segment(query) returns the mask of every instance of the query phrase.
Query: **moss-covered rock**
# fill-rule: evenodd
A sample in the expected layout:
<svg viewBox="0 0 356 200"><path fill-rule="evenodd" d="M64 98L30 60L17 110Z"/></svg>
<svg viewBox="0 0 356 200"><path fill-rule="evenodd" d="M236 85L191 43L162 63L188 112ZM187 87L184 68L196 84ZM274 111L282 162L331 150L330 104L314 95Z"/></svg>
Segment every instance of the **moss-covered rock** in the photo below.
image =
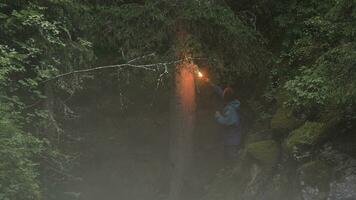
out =
<svg viewBox="0 0 356 200"><path fill-rule="evenodd" d="M287 102L289 98L288 97L288 93L285 89L281 88L276 95L276 99L277 103L276 101L278 107L283 107L286 102Z"/></svg>
<svg viewBox="0 0 356 200"><path fill-rule="evenodd" d="M292 111L282 107L279 107L276 112L273 116L271 120L271 128L277 130L276 132L279 133L288 133L288 130L291 130L301 125L302 122L293 116Z"/></svg>
<svg viewBox="0 0 356 200"><path fill-rule="evenodd" d="M252 157L257 160L260 164L268 166L273 166L277 161L279 156L280 150L278 144L273 140L266 140L264 141L263 141L252 143L247 146L247 153Z"/></svg>
<svg viewBox="0 0 356 200"><path fill-rule="evenodd" d="M323 140L327 138L328 136L327 126L323 123L313 122L307 122L299 128L291 132L290 136L287 139L286 143L287 147L289 150L293 150L295 148L308 146L312 146L319 143Z"/></svg>
<svg viewBox="0 0 356 200"><path fill-rule="evenodd" d="M272 131L268 129L257 132L250 132L247 134L246 135L244 139L244 143L247 144L253 143L257 142L271 139Z"/></svg>
<svg viewBox="0 0 356 200"><path fill-rule="evenodd" d="M285 107L285 104L288 100L288 96L286 91L284 90L280 90L277 95L276 98L277 103L276 104L277 108L276 111L272 117L270 124L271 129L273 129L273 135L279 137L279 136L283 136L287 134L292 130L298 127L303 124L303 120L297 118L293 115L293 111L290 109Z"/></svg>
<svg viewBox="0 0 356 200"><path fill-rule="evenodd" d="M306 186L317 187L320 191L325 192L329 190L329 184L331 179L332 169L326 162L318 160L314 161L312 161L305 164L300 167L299 171L301 184Z"/></svg>

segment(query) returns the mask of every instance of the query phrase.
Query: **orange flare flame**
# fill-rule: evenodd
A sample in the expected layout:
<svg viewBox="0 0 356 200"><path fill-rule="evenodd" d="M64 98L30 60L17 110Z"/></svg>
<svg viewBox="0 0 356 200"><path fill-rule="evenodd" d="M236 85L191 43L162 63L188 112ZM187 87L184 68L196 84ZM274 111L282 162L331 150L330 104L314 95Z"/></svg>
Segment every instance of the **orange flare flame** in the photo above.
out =
<svg viewBox="0 0 356 200"><path fill-rule="evenodd" d="M203 75L199 70L198 72L198 77L201 78L203 77Z"/></svg>

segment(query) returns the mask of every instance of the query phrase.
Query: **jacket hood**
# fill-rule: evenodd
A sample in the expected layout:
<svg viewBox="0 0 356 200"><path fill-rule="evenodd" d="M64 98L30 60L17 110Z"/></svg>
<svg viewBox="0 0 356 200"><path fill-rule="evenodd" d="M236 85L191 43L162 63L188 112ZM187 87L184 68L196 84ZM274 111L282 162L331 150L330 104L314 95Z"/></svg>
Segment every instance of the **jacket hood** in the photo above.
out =
<svg viewBox="0 0 356 200"><path fill-rule="evenodd" d="M234 100L230 102L229 101L228 106L230 106L236 109L239 109L240 105L240 101L236 100Z"/></svg>

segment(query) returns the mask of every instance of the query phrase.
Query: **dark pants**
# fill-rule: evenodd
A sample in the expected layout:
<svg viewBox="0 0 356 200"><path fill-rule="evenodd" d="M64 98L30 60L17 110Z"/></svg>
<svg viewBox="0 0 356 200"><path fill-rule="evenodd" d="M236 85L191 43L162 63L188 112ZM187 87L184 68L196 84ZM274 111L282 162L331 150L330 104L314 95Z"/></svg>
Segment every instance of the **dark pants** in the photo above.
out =
<svg viewBox="0 0 356 200"><path fill-rule="evenodd" d="M238 156L239 149L239 145L224 145L224 154L225 160L230 161L237 160Z"/></svg>
<svg viewBox="0 0 356 200"><path fill-rule="evenodd" d="M239 149L241 141L241 130L240 126L229 126L224 129L225 133L224 134L224 156L226 161L232 161L237 160L238 156Z"/></svg>

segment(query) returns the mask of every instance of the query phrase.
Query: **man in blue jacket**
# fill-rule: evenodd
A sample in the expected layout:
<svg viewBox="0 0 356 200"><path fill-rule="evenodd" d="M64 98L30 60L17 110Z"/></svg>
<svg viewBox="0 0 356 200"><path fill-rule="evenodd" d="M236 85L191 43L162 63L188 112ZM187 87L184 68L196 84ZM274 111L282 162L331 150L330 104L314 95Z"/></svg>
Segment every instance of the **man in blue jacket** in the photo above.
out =
<svg viewBox="0 0 356 200"><path fill-rule="evenodd" d="M224 142L224 155L227 160L233 160L237 158L240 145L241 141L241 130L239 110L240 105L240 101L236 99L233 89L231 87L227 87L223 90L218 86L210 82L209 82L216 92L222 99L224 103L224 107L221 114L218 110L215 114L216 121L223 126Z"/></svg>

